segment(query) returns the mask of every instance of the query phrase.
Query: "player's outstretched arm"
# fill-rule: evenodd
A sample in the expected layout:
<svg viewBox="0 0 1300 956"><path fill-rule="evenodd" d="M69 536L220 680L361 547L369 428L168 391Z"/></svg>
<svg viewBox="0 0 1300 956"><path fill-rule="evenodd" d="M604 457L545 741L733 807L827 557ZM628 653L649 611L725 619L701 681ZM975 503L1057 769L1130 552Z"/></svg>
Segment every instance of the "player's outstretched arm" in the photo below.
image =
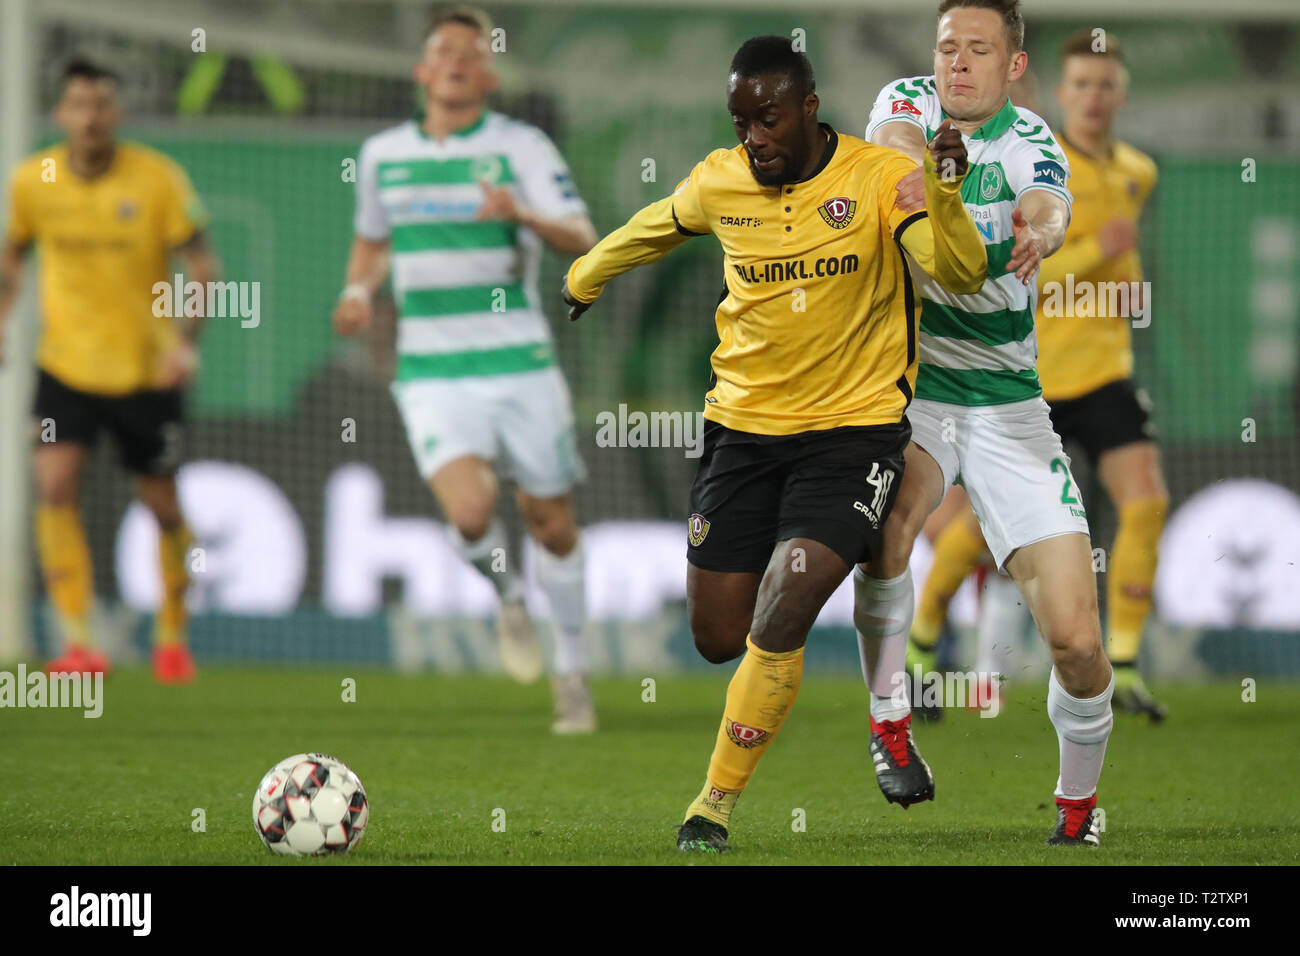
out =
<svg viewBox="0 0 1300 956"><path fill-rule="evenodd" d="M589 217L584 214L555 217L543 215L518 200L509 189L482 183L484 202L477 215L478 220L506 220L531 230L556 252L578 255L588 252L597 240L595 229Z"/></svg>
<svg viewBox="0 0 1300 956"><path fill-rule="evenodd" d="M206 316L198 315L190 318L181 330L182 338L160 358L162 365L160 387L170 389L187 387L193 383L199 368L198 340ZM211 247L203 230L197 228L189 238L173 248L173 255L180 260L187 280L206 287L219 280L221 269L219 258Z"/></svg>
<svg viewBox="0 0 1300 956"><path fill-rule="evenodd" d="M899 182L896 187L898 195L897 208L905 212L919 211L925 207L924 187L922 166L927 144L921 129L910 121L896 120L879 125L869 139L873 144L898 150L918 164L917 169Z"/></svg>
<svg viewBox="0 0 1300 956"><path fill-rule="evenodd" d="M927 217L914 222L903 231L899 241L920 267L946 289L958 294L972 294L980 290L987 275L987 254L981 236L961 199L961 184L968 170L967 154L959 132L946 119L929 145L924 156L924 177Z"/></svg>
<svg viewBox="0 0 1300 956"><path fill-rule="evenodd" d="M1070 211L1066 200L1053 192L1043 189L1036 189L1023 194L1019 205L1013 212L1013 230L1016 240L1006 267L1008 272L1014 271L1023 284L1028 284L1043 261L1062 247L1070 218Z"/></svg>
<svg viewBox="0 0 1300 956"><path fill-rule="evenodd" d="M531 229L549 246L556 251L569 254L586 254L598 240L594 225L587 216L581 215L552 219L545 218L533 213L527 213L520 220L521 224Z"/></svg>
<svg viewBox="0 0 1300 956"><path fill-rule="evenodd" d="M197 229L190 238L174 249L175 256L180 259L187 280L197 282L206 287L209 282L217 282L220 278L221 264L204 231ZM196 340L201 327L202 317L193 320L186 331L186 337L192 342Z"/></svg>
<svg viewBox="0 0 1300 956"><path fill-rule="evenodd" d="M1117 217L1107 222L1096 233L1083 235L1066 241L1059 250L1043 261L1038 276L1040 286L1053 282L1064 283L1067 275L1071 274L1078 278L1100 266L1107 260L1136 248L1138 241L1137 225L1129 219Z"/></svg>
<svg viewBox="0 0 1300 956"><path fill-rule="evenodd" d="M656 262L686 240L700 234L681 227L673 212L678 193L643 208L623 226L609 234L570 267L562 289L562 295L569 308L569 318L574 321L593 304L608 281L636 267Z"/></svg>
<svg viewBox="0 0 1300 956"><path fill-rule="evenodd" d="M390 259L390 243L389 239L375 240L368 239L355 234L346 269L345 286L333 311L333 323L337 333L344 336L352 336L368 328L371 317L371 300L388 274Z"/></svg>
<svg viewBox="0 0 1300 956"><path fill-rule="evenodd" d="M914 123L903 121L885 122L876 129L870 140L873 144L892 148L902 152L918 164L922 164L927 145L924 134Z"/></svg>

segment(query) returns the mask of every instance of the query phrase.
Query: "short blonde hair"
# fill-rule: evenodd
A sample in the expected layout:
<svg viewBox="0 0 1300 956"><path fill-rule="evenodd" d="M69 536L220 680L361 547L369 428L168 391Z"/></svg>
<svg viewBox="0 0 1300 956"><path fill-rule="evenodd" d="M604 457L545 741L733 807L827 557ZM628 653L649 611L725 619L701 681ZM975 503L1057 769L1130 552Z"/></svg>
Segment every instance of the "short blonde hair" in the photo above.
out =
<svg viewBox="0 0 1300 956"><path fill-rule="evenodd" d="M480 8L467 5L459 5L435 11L431 19L425 34L426 40L434 34L440 27L449 23L454 23L470 27L479 31L485 39L490 41L494 28L493 22L488 14Z"/></svg>
<svg viewBox="0 0 1300 956"><path fill-rule="evenodd" d="M1062 68L1068 60L1075 56L1109 58L1117 63L1121 86L1127 87L1129 75L1125 56L1120 41L1107 31L1100 37L1094 31L1086 30L1070 36L1064 41L1061 50L1060 61ZM1102 42L1100 50L1097 47L1099 38Z"/></svg>

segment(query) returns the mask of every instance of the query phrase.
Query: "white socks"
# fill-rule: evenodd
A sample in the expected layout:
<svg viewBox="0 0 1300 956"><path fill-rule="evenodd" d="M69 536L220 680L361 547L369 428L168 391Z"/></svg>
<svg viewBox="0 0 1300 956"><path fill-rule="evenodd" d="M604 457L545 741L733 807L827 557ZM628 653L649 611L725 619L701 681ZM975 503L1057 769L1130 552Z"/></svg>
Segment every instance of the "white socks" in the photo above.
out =
<svg viewBox="0 0 1300 956"><path fill-rule="evenodd" d="M1070 799L1083 799L1095 794L1103 763L1107 740L1113 724L1111 701L1114 685L1113 675L1106 689L1098 696L1088 699L1079 699L1068 694L1059 682L1053 667L1049 680L1047 704L1050 719L1057 732L1060 749L1060 773L1055 792L1055 796Z"/></svg>
<svg viewBox="0 0 1300 956"><path fill-rule="evenodd" d="M457 553L476 568L494 586L501 601L505 603L522 600L524 595L523 580L510 563L508 544L504 529L499 518L494 517L486 533L476 541L467 541L454 526L450 526L450 536Z"/></svg>
<svg viewBox="0 0 1300 956"><path fill-rule="evenodd" d="M586 672L585 654L582 643L582 632L586 617L585 570L581 540L566 557L556 557L535 541L533 551L538 584L549 600L553 616L556 644L554 669L557 676ZM524 579L508 561L508 542L500 518L494 518L486 533L478 541L467 542L453 526L450 530L452 541L458 553L482 573L494 587L503 603L524 600Z"/></svg>
<svg viewBox="0 0 1300 956"><path fill-rule="evenodd" d="M585 563L580 539L570 555L557 557L538 544L533 551L538 584L547 596L551 606L556 641L554 670L557 677L586 671L585 654L582 641L583 626L586 620Z"/></svg>
<svg viewBox="0 0 1300 956"><path fill-rule="evenodd" d="M867 576L858 565L854 570L854 619L858 632L858 642L864 680L871 693L871 714L878 721L902 719L910 713L906 680L906 647L915 608L913 586L910 568L897 578L882 580Z"/></svg>
<svg viewBox="0 0 1300 956"><path fill-rule="evenodd" d="M991 570L986 577L981 598L977 631L978 643L976 670L982 674L1003 675L1011 672L1013 658L1020 649L1030 614L1016 583L1010 578Z"/></svg>

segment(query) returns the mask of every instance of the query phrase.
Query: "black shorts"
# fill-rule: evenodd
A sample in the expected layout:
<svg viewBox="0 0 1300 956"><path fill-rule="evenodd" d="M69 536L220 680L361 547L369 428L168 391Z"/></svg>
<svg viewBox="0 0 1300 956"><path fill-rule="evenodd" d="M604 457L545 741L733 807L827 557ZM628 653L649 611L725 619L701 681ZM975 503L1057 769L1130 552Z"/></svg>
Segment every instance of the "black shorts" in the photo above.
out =
<svg viewBox="0 0 1300 956"><path fill-rule="evenodd" d="M901 485L905 449L912 431L906 420L892 425L847 427L782 436L767 436L736 431L706 420L702 455L690 498L691 516L688 523L688 561L700 569L725 572L764 572L777 542L797 538L810 538L832 549L850 566L879 554L881 531Z"/></svg>
<svg viewBox="0 0 1300 956"><path fill-rule="evenodd" d="M182 390L144 390L117 396L105 396L73 389L40 368L34 405L34 439L37 443L66 442L93 446L101 430L107 430L115 439L124 468L136 474L165 475L174 473L182 460L184 438Z"/></svg>
<svg viewBox="0 0 1300 956"><path fill-rule="evenodd" d="M1137 390L1132 380L1126 379L1110 383L1077 398L1049 402L1053 427L1064 443L1075 439L1081 445L1094 467L1102 453L1130 443L1155 440L1155 430L1149 418L1150 401L1145 392Z"/></svg>

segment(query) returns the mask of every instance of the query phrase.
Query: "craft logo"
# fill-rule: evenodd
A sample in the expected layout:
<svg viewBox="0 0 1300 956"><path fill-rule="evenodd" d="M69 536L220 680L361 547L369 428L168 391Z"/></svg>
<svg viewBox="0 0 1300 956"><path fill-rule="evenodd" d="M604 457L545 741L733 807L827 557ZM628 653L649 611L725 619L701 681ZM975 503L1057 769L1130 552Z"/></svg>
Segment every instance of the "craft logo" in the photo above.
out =
<svg viewBox="0 0 1300 956"><path fill-rule="evenodd" d="M852 220L856 210L856 202L843 197L839 197L828 200L819 207L819 212L826 223L834 229L844 229Z"/></svg>
<svg viewBox="0 0 1300 956"><path fill-rule="evenodd" d="M699 547L704 541L712 524L701 515L696 513L690 516L688 523L688 536L692 546Z"/></svg>
<svg viewBox="0 0 1300 956"><path fill-rule="evenodd" d="M764 742L769 736L767 731L746 725L727 719L726 724L727 733L732 742L743 748L750 749Z"/></svg>

